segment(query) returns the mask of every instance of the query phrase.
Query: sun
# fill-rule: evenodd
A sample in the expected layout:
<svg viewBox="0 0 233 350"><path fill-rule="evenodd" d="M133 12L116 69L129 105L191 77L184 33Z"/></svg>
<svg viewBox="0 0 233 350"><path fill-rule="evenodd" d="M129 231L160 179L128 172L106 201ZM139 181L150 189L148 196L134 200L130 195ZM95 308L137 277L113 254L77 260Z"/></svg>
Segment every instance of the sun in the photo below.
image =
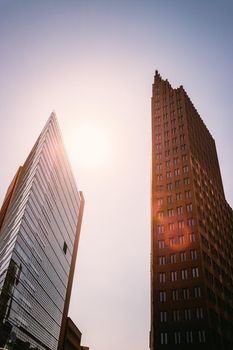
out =
<svg viewBox="0 0 233 350"><path fill-rule="evenodd" d="M95 125L89 124L85 124L73 129L69 134L67 142L67 149L69 154L72 159L72 164L74 161L77 165L82 166L94 167L102 165L108 161L110 148L110 143L108 134L106 130L102 128Z"/></svg>

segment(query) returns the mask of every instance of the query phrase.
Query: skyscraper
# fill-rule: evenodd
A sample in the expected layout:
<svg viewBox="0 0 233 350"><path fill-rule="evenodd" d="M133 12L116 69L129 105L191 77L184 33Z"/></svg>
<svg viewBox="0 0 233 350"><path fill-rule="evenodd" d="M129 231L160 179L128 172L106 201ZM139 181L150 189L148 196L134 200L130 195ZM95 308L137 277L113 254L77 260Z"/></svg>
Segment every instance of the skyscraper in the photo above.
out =
<svg viewBox="0 0 233 350"><path fill-rule="evenodd" d="M23 166L19 169L8 190L0 214L0 346L12 349L32 349L55 350L62 347L77 252L84 201L82 193L77 190L70 166L68 161L55 115L52 113L50 117Z"/></svg>
<svg viewBox="0 0 233 350"><path fill-rule="evenodd" d="M152 198L151 267L151 325L150 344L151 350L170 349L210 349L233 350L233 213L225 198L215 144L214 140L182 86L174 90L167 80L163 80L156 70L153 87L152 106Z"/></svg>

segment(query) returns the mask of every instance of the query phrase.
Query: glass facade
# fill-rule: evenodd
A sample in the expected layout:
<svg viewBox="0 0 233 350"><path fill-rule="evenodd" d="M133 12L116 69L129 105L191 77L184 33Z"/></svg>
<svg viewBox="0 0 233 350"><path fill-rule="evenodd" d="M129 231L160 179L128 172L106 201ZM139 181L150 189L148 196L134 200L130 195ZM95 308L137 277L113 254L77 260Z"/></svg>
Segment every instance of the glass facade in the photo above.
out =
<svg viewBox="0 0 233 350"><path fill-rule="evenodd" d="M23 166L20 170L0 231L0 347L6 347L10 349L40 349L53 350L57 349L60 331L73 250L80 207L80 195L77 189L64 148L56 117L52 114Z"/></svg>

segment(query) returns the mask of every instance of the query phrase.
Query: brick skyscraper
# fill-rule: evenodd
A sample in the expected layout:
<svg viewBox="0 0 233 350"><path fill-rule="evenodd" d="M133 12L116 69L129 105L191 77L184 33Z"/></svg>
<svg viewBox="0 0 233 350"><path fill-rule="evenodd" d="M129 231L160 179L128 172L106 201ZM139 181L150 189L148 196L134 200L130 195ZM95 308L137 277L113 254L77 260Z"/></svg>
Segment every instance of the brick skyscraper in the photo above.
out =
<svg viewBox="0 0 233 350"><path fill-rule="evenodd" d="M151 350L170 349L209 349L228 350L233 349L233 213L225 198L216 149L215 142L182 86L174 90L167 80L163 80L156 70L153 87L152 108L152 221L151 248L151 329L150 344Z"/></svg>

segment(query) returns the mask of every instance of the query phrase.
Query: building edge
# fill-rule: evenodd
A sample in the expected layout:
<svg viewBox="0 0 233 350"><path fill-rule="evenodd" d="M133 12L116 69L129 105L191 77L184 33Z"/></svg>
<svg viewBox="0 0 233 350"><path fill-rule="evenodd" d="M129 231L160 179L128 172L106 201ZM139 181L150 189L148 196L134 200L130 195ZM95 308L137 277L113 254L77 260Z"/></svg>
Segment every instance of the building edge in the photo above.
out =
<svg viewBox="0 0 233 350"><path fill-rule="evenodd" d="M7 211L9 207L15 191L21 173L22 167L23 166L20 166L17 171L8 188L0 210L0 230L1 230Z"/></svg>
<svg viewBox="0 0 233 350"><path fill-rule="evenodd" d="M85 202L85 200L82 191L79 191L80 197L80 209L78 217L76 229L76 233L73 250L71 263L68 282L66 293L65 302L63 312L61 327L58 344L58 350L63 350L64 348L64 344L66 329L67 320L70 302L71 293L72 289L73 281L74 274L79 242L82 221Z"/></svg>

